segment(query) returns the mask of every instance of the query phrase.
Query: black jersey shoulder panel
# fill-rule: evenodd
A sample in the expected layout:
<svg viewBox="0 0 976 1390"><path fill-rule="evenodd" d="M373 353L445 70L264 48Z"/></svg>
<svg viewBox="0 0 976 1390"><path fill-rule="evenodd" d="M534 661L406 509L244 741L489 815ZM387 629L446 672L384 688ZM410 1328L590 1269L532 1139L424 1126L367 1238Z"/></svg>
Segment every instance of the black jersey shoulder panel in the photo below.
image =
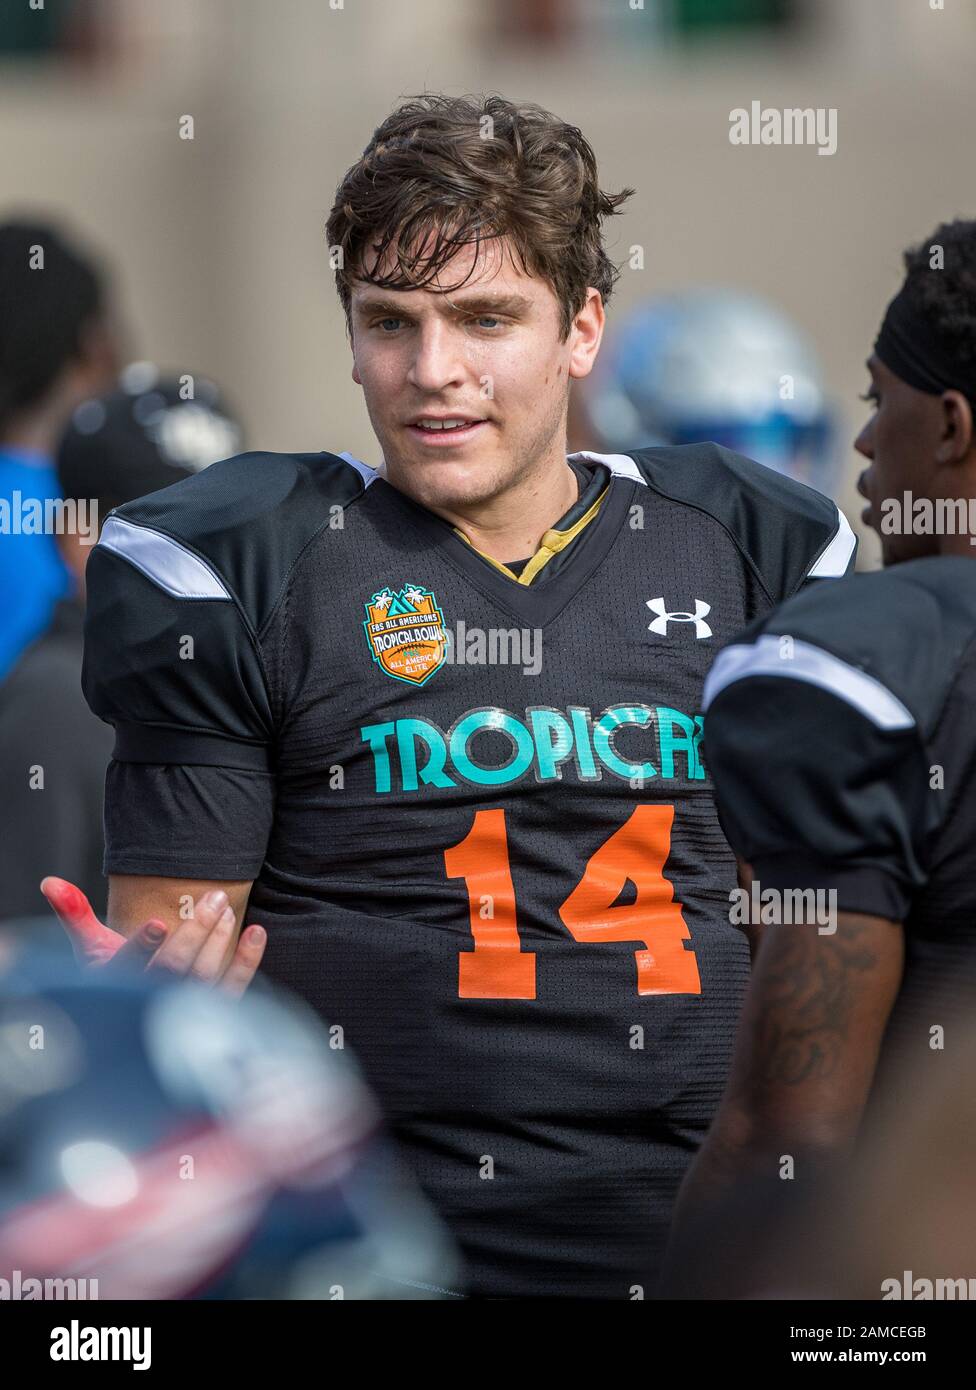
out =
<svg viewBox="0 0 976 1390"><path fill-rule="evenodd" d="M953 768L951 796L930 775L951 748L953 764L971 765L973 725L957 695L972 679L976 631L976 564L965 557L925 559L807 590L755 624L719 655L706 683L704 753L728 840L768 886L830 886L838 889L841 908L904 921L926 880L936 843L960 797ZM946 713L952 697L957 711L951 718Z"/></svg>
<svg viewBox="0 0 976 1390"><path fill-rule="evenodd" d="M648 486L669 499L696 508L714 518L729 533L774 603L797 591L844 524L836 504L815 490L713 442L629 450Z"/></svg>
<svg viewBox="0 0 976 1390"><path fill-rule="evenodd" d="M296 562L308 543L335 518L337 509L344 511L366 491L367 481L360 470L344 458L327 452L298 454L250 452L215 463L194 476L116 509L111 515L164 534L203 560L220 578L240 606L251 629L259 634L271 617Z"/></svg>
<svg viewBox="0 0 976 1390"><path fill-rule="evenodd" d="M976 637L976 562L965 557L932 557L903 563L875 573L853 575L830 584L810 586L748 629L738 640L754 640L761 634L787 636L812 644L878 680L912 712L923 738L930 736L939 719L963 656Z"/></svg>

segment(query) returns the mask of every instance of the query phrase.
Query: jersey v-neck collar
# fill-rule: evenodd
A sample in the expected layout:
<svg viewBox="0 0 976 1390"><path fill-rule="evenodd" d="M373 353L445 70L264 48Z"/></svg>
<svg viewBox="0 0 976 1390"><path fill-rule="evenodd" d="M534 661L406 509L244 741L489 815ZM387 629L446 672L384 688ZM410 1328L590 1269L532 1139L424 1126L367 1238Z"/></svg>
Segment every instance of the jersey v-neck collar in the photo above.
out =
<svg viewBox="0 0 976 1390"><path fill-rule="evenodd" d="M542 626L554 619L583 586L610 549L618 534L638 484L626 477L618 478L616 486L611 486L612 470L600 461L585 469L569 458L576 474L587 478L576 501L547 533L519 577L476 549L453 525L377 477L375 484L393 504L404 509L424 533L428 546L497 604L530 626Z"/></svg>
<svg viewBox="0 0 976 1390"><path fill-rule="evenodd" d="M454 527L456 534L476 553L493 568L512 581L524 586L530 585L557 554L567 549L586 525L593 520L605 496L609 480L595 477L596 470L569 456L567 462L577 478L578 490L577 499L558 521L543 534L533 555L519 562L517 569L499 561L476 546L461 528Z"/></svg>

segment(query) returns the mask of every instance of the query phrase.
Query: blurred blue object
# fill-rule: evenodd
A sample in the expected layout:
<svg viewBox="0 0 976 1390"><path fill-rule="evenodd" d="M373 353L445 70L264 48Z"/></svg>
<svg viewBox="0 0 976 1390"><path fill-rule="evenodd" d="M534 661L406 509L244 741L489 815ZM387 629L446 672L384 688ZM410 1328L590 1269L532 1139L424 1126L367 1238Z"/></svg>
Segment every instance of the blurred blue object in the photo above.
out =
<svg viewBox="0 0 976 1390"><path fill-rule="evenodd" d="M56 603L70 591L70 579L52 534L36 531L35 509L43 518L45 504L61 496L54 461L31 451L0 447L0 521L3 533L0 542L0 681L6 676L28 644L44 632Z"/></svg>
<svg viewBox="0 0 976 1390"><path fill-rule="evenodd" d="M757 297L732 291L702 289L652 298L631 312L608 335L596 365L581 394L590 427L605 450L714 441L830 495L838 483L839 463L835 426L826 402L819 363L809 342L787 317Z"/></svg>
<svg viewBox="0 0 976 1390"><path fill-rule="evenodd" d="M254 987L240 1000L160 972L79 971L42 951L30 950L0 959L0 1207L0 1289L3 1297L290 1299L424 1298L458 1286L455 1253L426 1204L399 1171L359 1071L312 1014L289 998Z"/></svg>

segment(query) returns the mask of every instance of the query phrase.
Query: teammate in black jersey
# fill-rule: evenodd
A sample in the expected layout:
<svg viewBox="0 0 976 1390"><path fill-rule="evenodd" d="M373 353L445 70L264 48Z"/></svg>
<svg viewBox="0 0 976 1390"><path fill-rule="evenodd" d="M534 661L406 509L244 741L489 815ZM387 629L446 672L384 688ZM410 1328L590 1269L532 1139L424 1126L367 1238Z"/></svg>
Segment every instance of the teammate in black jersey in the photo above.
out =
<svg viewBox="0 0 976 1390"><path fill-rule="evenodd" d="M855 443L870 463L859 481L889 569L803 593L762 619L719 655L706 681L707 756L725 832L754 877L750 900L777 925L767 926L749 990L728 1088L715 1123L686 1181L675 1231L671 1293L741 1293L762 1263L756 1223L747 1231L735 1220L745 1183L765 1175L786 1204L817 1170L848 1153L866 1114L910 1108L904 1077L930 1074L942 1086L958 1064L960 1027L976 999L976 535L969 518L976 516L976 221L943 225L906 255L907 280L887 311L869 366L874 413ZM796 1163L795 1183L778 1181L785 1155ZM793 918L803 892L813 915ZM960 1076L960 1098L972 1096L972 1078Z"/></svg>
<svg viewBox="0 0 976 1390"><path fill-rule="evenodd" d="M599 227L622 199L599 192L593 153L578 131L533 106L428 96L407 102L381 126L339 188L328 228L355 366L384 461L377 469L340 452L244 455L110 516L90 563L85 689L92 708L118 731L105 802L111 925L125 931L153 915L175 929L180 903L225 890L238 919L267 928L266 972L307 998L356 1051L414 1170L460 1239L475 1293L640 1296L653 1279L677 1186L720 1097L749 963L745 942L726 917L735 872L699 754L701 681L718 646L801 587L848 570L855 538L833 502L714 444L565 457L568 386L592 368L615 275Z"/></svg>

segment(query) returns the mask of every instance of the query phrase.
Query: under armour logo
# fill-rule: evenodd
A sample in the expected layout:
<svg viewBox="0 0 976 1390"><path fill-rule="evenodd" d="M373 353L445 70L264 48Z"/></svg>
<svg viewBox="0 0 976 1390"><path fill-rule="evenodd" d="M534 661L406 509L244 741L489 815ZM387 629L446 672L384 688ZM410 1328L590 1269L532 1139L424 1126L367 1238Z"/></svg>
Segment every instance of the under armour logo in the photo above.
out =
<svg viewBox="0 0 976 1390"><path fill-rule="evenodd" d="M695 624L695 636L699 639L712 637L711 627L703 620L710 611L711 605L703 600L695 599L695 612L668 612L663 597L645 601L648 607L658 615L649 625L648 630L660 635L667 635L669 622L691 622Z"/></svg>

